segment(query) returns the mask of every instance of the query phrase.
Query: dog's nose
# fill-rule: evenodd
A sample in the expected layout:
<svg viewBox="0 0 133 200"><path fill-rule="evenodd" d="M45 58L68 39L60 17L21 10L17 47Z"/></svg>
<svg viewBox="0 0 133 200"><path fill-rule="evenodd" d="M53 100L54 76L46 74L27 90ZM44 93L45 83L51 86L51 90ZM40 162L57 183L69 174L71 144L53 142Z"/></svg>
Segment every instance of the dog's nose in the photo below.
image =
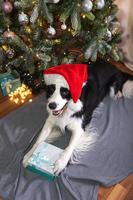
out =
<svg viewBox="0 0 133 200"><path fill-rule="evenodd" d="M51 110L54 110L57 106L55 102L51 102L53 103L49 103L49 105L48 105Z"/></svg>

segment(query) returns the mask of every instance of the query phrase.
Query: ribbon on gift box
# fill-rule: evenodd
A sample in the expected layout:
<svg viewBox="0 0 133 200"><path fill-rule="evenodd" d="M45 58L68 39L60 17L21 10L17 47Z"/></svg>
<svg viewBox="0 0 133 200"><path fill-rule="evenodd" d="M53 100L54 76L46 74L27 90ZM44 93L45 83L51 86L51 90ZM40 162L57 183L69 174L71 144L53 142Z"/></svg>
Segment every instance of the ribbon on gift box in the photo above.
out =
<svg viewBox="0 0 133 200"><path fill-rule="evenodd" d="M43 162L43 163L47 163L47 164L51 165L51 161L50 160L47 156L40 152L36 152L38 153L32 155L31 160L32 163L38 165Z"/></svg>

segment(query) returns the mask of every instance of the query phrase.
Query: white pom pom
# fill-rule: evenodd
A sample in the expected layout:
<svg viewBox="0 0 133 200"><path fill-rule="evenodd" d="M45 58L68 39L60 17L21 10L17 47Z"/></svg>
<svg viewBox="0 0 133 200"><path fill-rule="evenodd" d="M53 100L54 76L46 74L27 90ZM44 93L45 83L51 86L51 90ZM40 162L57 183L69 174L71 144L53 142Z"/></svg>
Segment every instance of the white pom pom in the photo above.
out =
<svg viewBox="0 0 133 200"><path fill-rule="evenodd" d="M52 35L52 36L56 34L56 31L51 25L48 29L48 33Z"/></svg>

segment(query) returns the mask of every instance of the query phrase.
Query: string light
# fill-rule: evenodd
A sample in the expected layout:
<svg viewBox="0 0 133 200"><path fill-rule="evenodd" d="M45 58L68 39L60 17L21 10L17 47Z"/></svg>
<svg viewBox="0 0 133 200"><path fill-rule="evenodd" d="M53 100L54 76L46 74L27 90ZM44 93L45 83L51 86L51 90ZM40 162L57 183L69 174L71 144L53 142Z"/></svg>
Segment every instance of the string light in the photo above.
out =
<svg viewBox="0 0 133 200"><path fill-rule="evenodd" d="M72 36L74 37L76 35L76 31L72 29L71 32Z"/></svg>
<svg viewBox="0 0 133 200"><path fill-rule="evenodd" d="M31 97L32 93L30 89L24 84L22 84L22 86L17 88L15 91L10 93L9 96L10 101L11 101L17 104L20 103L24 103L26 101L32 102L32 98Z"/></svg>
<svg viewBox="0 0 133 200"><path fill-rule="evenodd" d="M61 40L59 39L55 39L54 42L56 44L60 44L61 42Z"/></svg>
<svg viewBox="0 0 133 200"><path fill-rule="evenodd" d="M30 99L29 98L29 102L32 102L34 100Z"/></svg>

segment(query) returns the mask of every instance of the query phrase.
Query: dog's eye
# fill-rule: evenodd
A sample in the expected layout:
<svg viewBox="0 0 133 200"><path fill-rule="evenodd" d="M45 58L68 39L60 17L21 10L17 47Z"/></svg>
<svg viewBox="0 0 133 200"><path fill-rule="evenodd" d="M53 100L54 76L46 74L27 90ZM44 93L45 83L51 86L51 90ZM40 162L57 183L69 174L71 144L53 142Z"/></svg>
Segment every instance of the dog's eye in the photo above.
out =
<svg viewBox="0 0 133 200"><path fill-rule="evenodd" d="M47 85L46 88L47 99L49 97L54 93L55 89L55 85L53 84L49 85Z"/></svg>
<svg viewBox="0 0 133 200"><path fill-rule="evenodd" d="M61 87L60 91L62 98L70 99L70 93L68 89L63 87Z"/></svg>

